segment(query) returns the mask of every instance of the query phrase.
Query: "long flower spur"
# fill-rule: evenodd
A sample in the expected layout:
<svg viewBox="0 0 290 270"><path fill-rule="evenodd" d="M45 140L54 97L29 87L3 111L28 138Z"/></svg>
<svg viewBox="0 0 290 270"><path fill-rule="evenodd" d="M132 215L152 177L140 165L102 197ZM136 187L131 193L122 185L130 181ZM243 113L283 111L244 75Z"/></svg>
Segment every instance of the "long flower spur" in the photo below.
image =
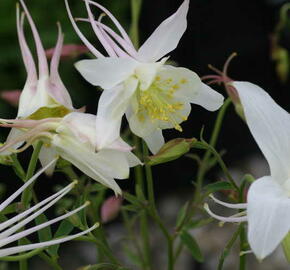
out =
<svg viewBox="0 0 290 270"><path fill-rule="evenodd" d="M22 252L43 248L69 241L92 231L99 226L96 224L90 228L82 232L72 235L57 239L36 243L5 248L3 247L51 225L55 223L70 217L84 209L90 203L86 202L81 206L58 217L33 227L17 232L22 229L26 225L37 218L40 215L49 208L55 204L68 193L71 191L77 182L73 182L61 190L40 202L4 222L0 223L0 257L7 256ZM47 168L53 164L53 162L51 162L37 173L8 198L0 204L0 212L4 210L13 201L27 189Z"/></svg>

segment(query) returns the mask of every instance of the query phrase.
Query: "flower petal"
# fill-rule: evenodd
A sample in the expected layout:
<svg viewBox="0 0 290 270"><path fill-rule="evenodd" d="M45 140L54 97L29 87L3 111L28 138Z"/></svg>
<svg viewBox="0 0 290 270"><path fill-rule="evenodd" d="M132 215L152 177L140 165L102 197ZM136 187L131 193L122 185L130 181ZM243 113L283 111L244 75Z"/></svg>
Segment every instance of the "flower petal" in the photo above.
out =
<svg viewBox="0 0 290 270"><path fill-rule="evenodd" d="M258 86L248 82L234 82L233 85L238 92L244 111L247 123L252 134L268 162L271 170L271 174L275 180L282 183L288 179L290 175L290 142L289 138L290 130L290 115L274 101L263 89Z"/></svg>
<svg viewBox="0 0 290 270"><path fill-rule="evenodd" d="M165 143L164 138L162 134L162 130L160 129L156 129L154 132L147 136L143 137L143 138L147 145L149 149L153 154L157 154L157 153L164 144Z"/></svg>
<svg viewBox="0 0 290 270"><path fill-rule="evenodd" d="M45 171L46 175L51 176L54 172L57 161L56 159L57 155L57 154L54 148L43 145L40 151L39 155L39 159L41 163L42 167L44 167L48 164L53 160L55 160L55 163L53 164Z"/></svg>
<svg viewBox="0 0 290 270"><path fill-rule="evenodd" d="M98 110L96 120L96 144L98 149L104 148L109 145L113 142L120 137L120 131L121 121L123 116L129 105L131 99L136 89L138 84L138 80L134 78L129 78L124 85L120 85L112 89L104 91L101 96L99 102L98 106Z"/></svg>
<svg viewBox="0 0 290 270"><path fill-rule="evenodd" d="M138 62L131 58L119 58L105 57L101 58L92 60L82 60L76 63L75 66L76 68L87 81L93 85L102 87L104 89L110 89L114 87L128 78L134 73L134 69L138 66Z"/></svg>
<svg viewBox="0 0 290 270"><path fill-rule="evenodd" d="M164 65L158 73L159 80L155 83L160 86L160 88L168 90L169 95L171 91L173 96L181 100L200 105L208 110L213 111L218 109L223 103L224 99L222 95L212 89L201 81L198 75L194 72L188 69L180 67L175 67L167 65Z"/></svg>
<svg viewBox="0 0 290 270"><path fill-rule="evenodd" d="M274 179L268 176L259 179L252 184L248 193L248 207L247 211L248 221L248 239L252 250L259 259L262 259L274 251L274 250L283 239L289 231L290 227L290 199L284 192L279 184Z"/></svg>
<svg viewBox="0 0 290 270"><path fill-rule="evenodd" d="M138 52L137 58L141 61L148 62L154 62L158 60L176 48L179 42L187 27L187 21L186 17L188 12L189 6L189 0L185 0L183 3L175 13L160 24L153 33L141 47Z"/></svg>
<svg viewBox="0 0 290 270"><path fill-rule="evenodd" d="M81 142L74 138L69 136L61 135L55 135L52 142L60 156L70 162L79 169L93 179L110 188L114 190L116 194L121 194L121 190L113 178L117 173L123 174L125 168L121 168L120 172L118 171L119 167L118 164L113 163L108 160L106 166L110 166L115 169L109 172L113 174L113 175L108 174L109 169L106 169L104 159L101 155L96 154L94 150L89 148Z"/></svg>
<svg viewBox="0 0 290 270"><path fill-rule="evenodd" d="M192 103L197 104L201 106L210 111L215 111L219 109L223 104L224 100L224 97L220 94L207 85L203 83L202 84L200 88L199 88L197 96L191 101Z"/></svg>

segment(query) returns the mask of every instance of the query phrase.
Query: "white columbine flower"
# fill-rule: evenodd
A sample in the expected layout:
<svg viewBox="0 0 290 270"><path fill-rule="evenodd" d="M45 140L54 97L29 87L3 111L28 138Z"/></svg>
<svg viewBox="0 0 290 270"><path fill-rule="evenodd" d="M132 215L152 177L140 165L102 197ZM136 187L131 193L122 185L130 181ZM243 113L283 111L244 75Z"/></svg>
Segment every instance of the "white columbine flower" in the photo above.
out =
<svg viewBox="0 0 290 270"><path fill-rule="evenodd" d="M19 0L24 10L21 15L18 4L17 7L17 30L19 42L23 60L27 74L27 79L20 96L19 105L17 116L18 119L41 119L49 117L62 117L74 110L70 96L61 79L58 72L58 67L63 44L63 36L59 23L58 26L58 37L55 49L50 63L50 67L49 69L45 52L40 37L30 14L23 0ZM37 69L31 52L27 44L24 33L24 26L25 18L27 18L34 38L38 63L38 69ZM39 157L42 164L44 166L54 159L54 153L49 150L51 149L42 148ZM21 135L22 131L18 129L12 129L7 140L9 141L13 140ZM54 170L54 166L50 166L46 173L48 174L52 174ZM16 148L20 146L21 142L17 145L15 145Z"/></svg>
<svg viewBox="0 0 290 270"><path fill-rule="evenodd" d="M176 48L187 27L187 16L189 5L189 0L185 0L176 13L162 22L138 51L134 47L128 35L113 15L106 9L95 1L85 0L88 15L88 19L78 19L84 21L89 21L97 37L108 54L108 58L101 54L82 34L74 21L69 8L67 0L65 0L67 9L72 23L78 35L90 50L98 58L94 60L84 60L76 63L76 67L85 79L93 85L102 87L104 90L99 101L97 116L97 129L103 131L97 134L97 147L101 148L108 142L114 141L119 135L122 116L126 114L131 131L144 139L152 152L156 153L164 143L162 129L174 128L182 132L180 123L186 120L191 110L190 103L198 104L211 111L217 110L223 104L223 97L206 85L202 83L197 74L185 68L178 68L164 64L168 58L162 58ZM97 22L93 17L90 5L96 6L110 18L119 31L120 35L101 22L101 17Z"/></svg>
<svg viewBox="0 0 290 270"><path fill-rule="evenodd" d="M241 216L237 215L227 218L221 217L214 214L206 207L209 213L216 218L223 221L235 222L248 221L248 240L252 250L259 259L263 259L268 255L273 252L290 230L290 130L290 115L275 102L264 90L257 86L248 82L231 82L232 86L237 90L243 108L246 121L253 136L268 162L270 169L270 175L257 179L250 187L247 197L247 204L241 204L235 205L222 202L215 199L215 201L227 207L239 209L246 209L246 216Z"/></svg>
<svg viewBox="0 0 290 270"><path fill-rule="evenodd" d="M9 140L0 148L0 152L22 152L38 140L44 141L44 150L52 155L43 156L47 164L56 157L61 157L70 162L90 177L104 185L114 190L116 194L121 194L121 190L113 178L121 179L125 179L129 177L129 168L140 164L139 160L135 155L131 153L132 148L120 138L117 139L96 152L95 147L95 140L97 132L99 132L96 128L96 116L91 114L77 112L73 112L62 118L48 118L41 120L26 120L22 119L16 120L12 120L0 119L1 127L10 127L20 129L22 134L19 136ZM21 148L15 149L19 143L27 142Z"/></svg>
<svg viewBox="0 0 290 270"><path fill-rule="evenodd" d="M64 237L43 242L4 248L3 247L42 229L67 218L75 214L85 208L88 204L88 202L76 209L56 218L30 228L17 232L26 225L28 224L45 211L52 206L70 191L74 187L76 183L72 183L56 193L17 215L8 219L7 221L0 223L0 257L3 257L39 248L44 248L71 240L87 233L97 228L98 224L95 225L87 230L74 235ZM37 173L13 194L3 202L0 205L0 212L4 210L13 201L30 185L36 180L42 172L54 163L51 162Z"/></svg>

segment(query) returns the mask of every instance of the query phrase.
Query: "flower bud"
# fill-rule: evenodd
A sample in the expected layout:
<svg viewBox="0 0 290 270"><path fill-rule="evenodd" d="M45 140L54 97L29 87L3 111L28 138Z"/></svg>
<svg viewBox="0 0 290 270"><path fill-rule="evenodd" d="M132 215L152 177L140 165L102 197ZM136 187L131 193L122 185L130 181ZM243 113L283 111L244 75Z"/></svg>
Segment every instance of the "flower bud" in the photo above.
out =
<svg viewBox="0 0 290 270"><path fill-rule="evenodd" d="M122 204L123 198L119 196L113 196L106 199L101 208L101 219L102 223L107 223L113 220L117 217L120 210Z"/></svg>

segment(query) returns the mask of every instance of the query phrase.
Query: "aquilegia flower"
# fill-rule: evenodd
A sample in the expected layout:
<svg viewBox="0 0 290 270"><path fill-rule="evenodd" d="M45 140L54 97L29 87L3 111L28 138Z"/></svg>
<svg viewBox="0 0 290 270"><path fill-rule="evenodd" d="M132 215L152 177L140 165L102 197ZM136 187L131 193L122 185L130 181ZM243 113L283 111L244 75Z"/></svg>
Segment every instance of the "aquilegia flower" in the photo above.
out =
<svg viewBox="0 0 290 270"><path fill-rule="evenodd" d="M27 79L19 100L19 104L17 116L18 119L41 119L49 117L61 117L74 110L70 96L59 76L58 69L59 61L63 43L63 36L59 23L58 26L58 30L59 30L57 43L50 64L50 71L49 69L44 49L35 25L23 0L20 1L24 11L21 15L18 4L17 7L17 32L23 60L27 74ZM37 53L38 63L38 72L31 52L27 44L24 33L24 26L25 16L28 19L34 39ZM54 158L52 153L47 148L42 148L39 157L42 164L44 166ZM19 137L22 132L21 130L12 128L8 137L8 141L13 140L18 137ZM46 173L51 175L54 170L54 166L51 166ZM17 149L21 144L21 143L15 146Z"/></svg>
<svg viewBox="0 0 290 270"><path fill-rule="evenodd" d="M185 0L178 10L161 24L141 47L137 52L128 35L113 15L106 9L95 1L85 0L88 15L88 19L78 19L90 22L95 33L109 57L103 55L83 36L72 17L67 0L65 0L69 16L76 32L88 48L97 58L93 60L83 60L76 63L76 67L85 79L93 85L102 87L104 90L99 101L97 116L97 129L103 131L97 134L97 147L100 148L108 142L114 141L119 135L122 117L125 113L131 130L144 139L152 152L156 153L164 143L162 129L174 128L182 132L180 123L186 120L191 110L190 103L198 104L211 111L217 110L223 104L223 97L206 85L202 83L197 74L187 69L170 66L165 64L167 58L162 58L176 48L187 26L186 16L188 12L189 0ZM96 22L92 14L91 5L96 6L110 18L121 34L120 36L110 28L101 22L102 15Z"/></svg>
<svg viewBox="0 0 290 270"><path fill-rule="evenodd" d="M133 149L120 138L96 152L95 149L95 138L98 131L95 127L96 125L96 116L91 114L77 112L73 112L62 118L48 118L41 120L19 119L13 120L0 119L0 126L21 129L22 133L20 136L7 140L5 144L0 148L0 152L9 153L18 152L22 152L34 143L39 140L43 141L46 152L52 155L43 156L47 163L56 157L61 157L70 162L90 177L104 185L114 190L116 194L121 194L121 190L113 178L121 179L125 179L129 177L129 168L140 164L139 159L130 151ZM27 142L20 148L14 150L17 146L23 142Z"/></svg>
<svg viewBox="0 0 290 270"><path fill-rule="evenodd" d="M243 108L246 121L253 136L268 162L270 169L270 176L265 176L256 180L250 187L247 197L247 203L238 205L225 203L215 199L215 201L227 207L239 209L246 209L246 216L240 216L240 213L228 218L221 217L213 214L206 205L206 210L213 216L218 219L227 222L235 222L248 221L248 240L252 250L259 259L263 259L273 251L288 233L290 229L290 142L290 114L274 102L274 101L264 90L257 86L248 82L231 82L232 86L237 90Z"/></svg>
<svg viewBox="0 0 290 270"><path fill-rule="evenodd" d="M56 193L33 206L11 218L8 219L0 224L0 257L7 256L39 248L43 248L62 243L73 239L83 235L97 228L98 224L97 224L86 230L77 234L43 242L30 244L4 248L3 247L42 229L67 218L77 213L86 207L89 203L86 203L76 209L56 218L30 228L17 232L26 225L28 224L45 211L52 206L70 191L74 187L76 183L74 182L64 188ZM36 180L42 172L54 163L51 162L38 172L13 194L0 204L0 212L4 210L13 201L30 185Z"/></svg>

